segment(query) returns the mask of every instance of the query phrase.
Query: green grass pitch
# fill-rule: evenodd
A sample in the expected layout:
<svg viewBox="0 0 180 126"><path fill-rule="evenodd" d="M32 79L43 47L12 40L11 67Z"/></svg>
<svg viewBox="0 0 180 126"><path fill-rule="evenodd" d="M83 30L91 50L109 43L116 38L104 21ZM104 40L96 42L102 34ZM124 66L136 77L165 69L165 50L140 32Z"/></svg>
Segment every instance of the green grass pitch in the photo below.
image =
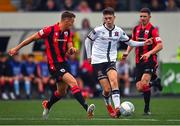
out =
<svg viewBox="0 0 180 126"><path fill-rule="evenodd" d="M152 116L142 116L143 110L143 98L131 98L127 99L122 97L122 101L126 100L130 101L134 104L135 108L135 112L132 116L128 117L121 117L117 119L113 119L108 116L102 97L101 99L88 99L88 103L94 103L96 106L95 115L93 119L89 120L87 117L86 113L80 106L75 99L66 100L62 100L54 105L50 112L48 120L43 120L41 116L42 114L42 110L41 101L35 100L31 101L0 101L0 125L180 125L180 98L179 97L175 98L171 97L166 98L152 98L151 105Z"/></svg>

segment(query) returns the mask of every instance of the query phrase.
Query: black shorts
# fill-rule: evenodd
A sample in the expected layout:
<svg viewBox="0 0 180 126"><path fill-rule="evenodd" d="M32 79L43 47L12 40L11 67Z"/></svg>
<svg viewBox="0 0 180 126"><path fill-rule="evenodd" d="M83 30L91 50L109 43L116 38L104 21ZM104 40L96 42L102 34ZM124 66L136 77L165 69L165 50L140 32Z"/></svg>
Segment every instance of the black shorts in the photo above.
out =
<svg viewBox="0 0 180 126"><path fill-rule="evenodd" d="M106 78L107 78L107 72L111 69L117 70L116 69L116 67L115 62L108 62L104 63L94 64L93 65L94 72L98 80L100 80Z"/></svg>
<svg viewBox="0 0 180 126"><path fill-rule="evenodd" d="M51 77L57 80L55 81L61 81L64 74L68 72L69 74L70 72L70 67L68 63L66 62L61 62L63 63L59 63L55 64L55 69L50 69L49 67L50 74L53 76Z"/></svg>
<svg viewBox="0 0 180 126"><path fill-rule="evenodd" d="M152 62L148 62L144 63L136 64L135 74L135 78L136 82L140 81L142 77L142 76L144 73L148 73L152 76L151 79L152 80L156 79L157 77L157 73L156 72L158 65L156 63Z"/></svg>

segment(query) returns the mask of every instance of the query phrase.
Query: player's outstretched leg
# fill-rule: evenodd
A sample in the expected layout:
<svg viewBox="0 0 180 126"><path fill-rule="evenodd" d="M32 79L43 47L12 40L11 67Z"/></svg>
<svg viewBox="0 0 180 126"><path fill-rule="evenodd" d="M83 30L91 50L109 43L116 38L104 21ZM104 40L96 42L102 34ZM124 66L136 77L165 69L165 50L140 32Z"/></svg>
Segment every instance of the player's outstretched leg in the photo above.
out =
<svg viewBox="0 0 180 126"><path fill-rule="evenodd" d="M120 111L120 94L119 89L115 89L117 90L112 90L112 98L115 108L116 118L119 118L121 114Z"/></svg>
<svg viewBox="0 0 180 126"><path fill-rule="evenodd" d="M48 119L48 115L51 107L53 107L51 106L62 98L62 95L61 97L58 91L55 91L48 102L48 100L45 100L42 102L43 110L44 108L43 113L42 115L43 119L47 120Z"/></svg>
<svg viewBox="0 0 180 126"><path fill-rule="evenodd" d="M88 107L87 111L88 117L89 119L93 118L95 109L95 105L94 104L90 104Z"/></svg>

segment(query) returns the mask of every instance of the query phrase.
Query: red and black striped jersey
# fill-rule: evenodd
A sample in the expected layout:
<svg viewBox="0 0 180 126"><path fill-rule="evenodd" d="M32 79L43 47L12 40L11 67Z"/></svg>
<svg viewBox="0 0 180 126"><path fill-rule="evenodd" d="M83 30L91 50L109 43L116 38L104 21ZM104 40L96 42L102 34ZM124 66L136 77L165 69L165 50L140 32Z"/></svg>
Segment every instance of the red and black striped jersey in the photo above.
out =
<svg viewBox="0 0 180 126"><path fill-rule="evenodd" d="M56 24L52 26L49 26L42 29L38 32L39 37L45 39L46 51L47 56L48 60L48 63L51 69L53 69L55 68L55 64L60 63L66 61L67 61L66 50L67 52L67 43L72 43L72 33L68 30L62 31L60 27L59 28L59 23Z"/></svg>
<svg viewBox="0 0 180 126"><path fill-rule="evenodd" d="M153 38L153 43L152 45L148 45L144 46L136 47L135 51L136 57L136 64L140 63L151 62L155 62L153 63L157 64L157 55L155 54L151 55L147 60L140 60L141 56L154 48L158 43L162 42L160 37L159 36L158 29L155 27L150 23L148 23L146 27L143 29L141 24L136 26L137 27L134 27L132 35L132 39L136 41L143 41L149 38Z"/></svg>

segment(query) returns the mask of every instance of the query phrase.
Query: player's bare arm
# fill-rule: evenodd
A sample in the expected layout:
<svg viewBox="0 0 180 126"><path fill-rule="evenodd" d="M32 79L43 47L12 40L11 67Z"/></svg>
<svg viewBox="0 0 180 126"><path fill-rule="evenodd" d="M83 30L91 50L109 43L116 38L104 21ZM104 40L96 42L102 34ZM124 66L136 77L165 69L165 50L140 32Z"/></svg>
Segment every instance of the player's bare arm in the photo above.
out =
<svg viewBox="0 0 180 126"><path fill-rule="evenodd" d="M130 40L131 43L126 43L129 45L126 51L126 52L123 53L122 60L126 60L127 57L135 45L136 46L142 46L151 45L153 42L153 38L148 38L150 39L147 39L143 42L141 42Z"/></svg>
<svg viewBox="0 0 180 126"><path fill-rule="evenodd" d="M141 58L142 59L146 60L147 59L152 55L158 53L159 51L163 49L163 44L162 43L158 43L152 50L142 55Z"/></svg>
<svg viewBox="0 0 180 126"><path fill-rule="evenodd" d="M39 35L37 34L39 33L36 33L32 35L20 43L20 44L13 48L8 51L8 54L11 56L15 55L21 48L27 45L36 40L40 39Z"/></svg>

